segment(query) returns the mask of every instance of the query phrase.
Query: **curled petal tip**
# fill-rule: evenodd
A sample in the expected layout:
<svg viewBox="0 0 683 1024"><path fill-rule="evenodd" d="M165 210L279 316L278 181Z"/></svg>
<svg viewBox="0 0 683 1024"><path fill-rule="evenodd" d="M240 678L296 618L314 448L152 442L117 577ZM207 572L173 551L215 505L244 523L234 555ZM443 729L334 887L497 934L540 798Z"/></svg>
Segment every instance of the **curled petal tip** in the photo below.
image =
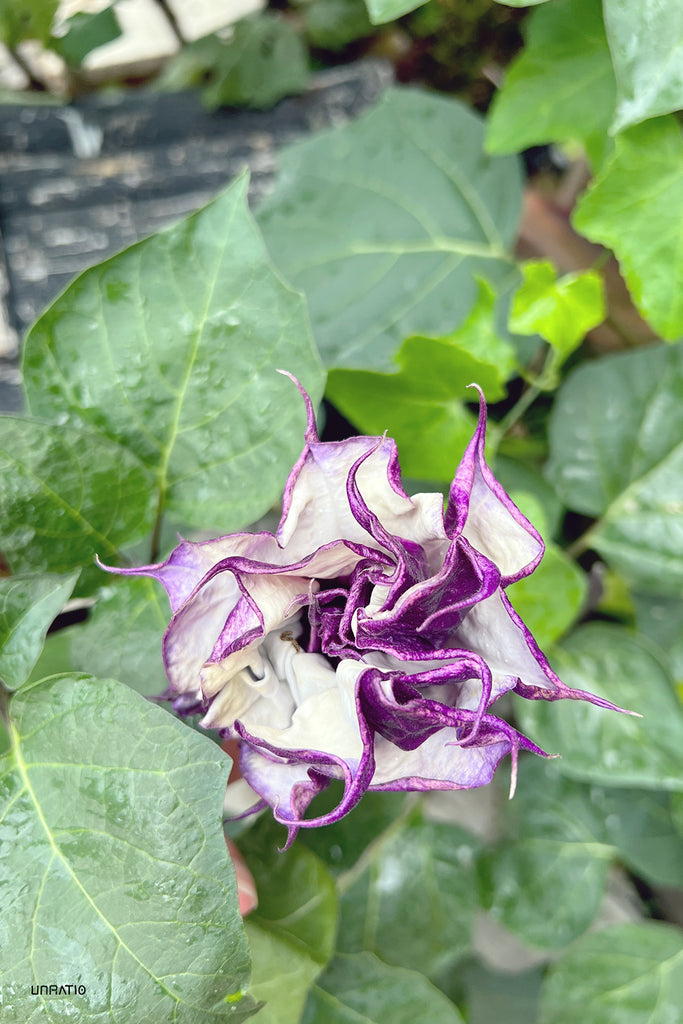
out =
<svg viewBox="0 0 683 1024"><path fill-rule="evenodd" d="M296 386L304 400L307 414L307 425L304 437L306 442L311 443L318 442L319 440L315 418L315 414L310 397L298 379L291 372L277 367L276 372L289 378Z"/></svg>

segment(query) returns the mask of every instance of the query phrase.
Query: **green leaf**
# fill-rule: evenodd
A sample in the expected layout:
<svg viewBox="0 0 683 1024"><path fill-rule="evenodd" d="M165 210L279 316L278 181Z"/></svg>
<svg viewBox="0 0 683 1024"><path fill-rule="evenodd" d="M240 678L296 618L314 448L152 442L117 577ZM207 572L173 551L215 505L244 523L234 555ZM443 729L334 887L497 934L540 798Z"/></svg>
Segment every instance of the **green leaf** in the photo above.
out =
<svg viewBox="0 0 683 1024"><path fill-rule="evenodd" d="M463 1024L461 1017L453 1004L421 975L414 971L385 965L372 954L362 953L354 955L338 955L312 988L302 1019L302 1024L350 1024L357 1021L366 1024L413 1024L417 1021L428 1021L432 1024Z"/></svg>
<svg viewBox="0 0 683 1024"><path fill-rule="evenodd" d="M614 153L592 185L579 201L573 217L574 226L589 239L607 246L614 251L631 294L640 312L666 340L677 340L683 333L683 298L678 283L683 272L683 248L680 244L680 223L683 218L683 142L679 125L672 115L639 125L619 134L616 139Z"/></svg>
<svg viewBox="0 0 683 1024"><path fill-rule="evenodd" d="M0 0L0 38L8 47L13 48L19 43L27 39L34 39L49 44L51 26L58 7L58 0L22 0L18 4L17 0Z"/></svg>
<svg viewBox="0 0 683 1024"><path fill-rule="evenodd" d="M96 553L105 561L117 561L119 547L137 539L150 529L153 517L151 475L132 452L81 425L54 425L18 417L0 416L0 546L15 573L51 571L58 572L72 571L75 566L92 566ZM92 367L94 386L104 376ZM81 337L77 332L72 341L78 345ZM101 577L101 571L93 569L92 576Z"/></svg>
<svg viewBox="0 0 683 1024"><path fill-rule="evenodd" d="M657 644L668 657L674 679L679 686L683 681L683 599L658 595L635 594L634 599L637 629Z"/></svg>
<svg viewBox="0 0 683 1024"><path fill-rule="evenodd" d="M677 0L604 0L604 17L617 83L617 108L611 131L616 132L641 121L683 108L683 8Z"/></svg>
<svg viewBox="0 0 683 1024"><path fill-rule="evenodd" d="M65 577L55 575L33 576L17 576L0 580L0 681L9 689L17 689L27 680L40 655L48 629L70 596L78 577L78 571Z"/></svg>
<svg viewBox="0 0 683 1024"><path fill-rule="evenodd" d="M542 972L538 969L517 973L493 971L479 964L472 964L463 971L463 977L466 993L467 1017L468 1024L529 1024L537 1019L538 997L542 980Z"/></svg>
<svg viewBox="0 0 683 1024"><path fill-rule="evenodd" d="M99 47L119 38L122 34L113 5L95 13L78 12L66 20L65 26L67 30L64 36L53 39L51 45L71 67L79 67L88 54Z"/></svg>
<svg viewBox="0 0 683 1024"><path fill-rule="evenodd" d="M683 1004L683 942L680 930L670 925L651 923L618 925L583 937L559 960L552 966L542 989L539 1024L574 1024L578 1019L584 1024L672 1024L680 1019L680 1008Z"/></svg>
<svg viewBox="0 0 683 1024"><path fill-rule="evenodd" d="M96 602L85 622L63 630L70 668L77 671L88 671L117 679L146 696L158 695L168 687L161 652L161 641L170 617L167 601L162 591L152 580L127 577L109 577L111 583L98 591Z"/></svg>
<svg viewBox="0 0 683 1024"><path fill-rule="evenodd" d="M375 25L393 21L423 5L427 0L365 0L371 23Z"/></svg>
<svg viewBox="0 0 683 1024"><path fill-rule="evenodd" d="M606 315L601 276L593 271L568 274L556 279L553 265L545 261L531 261L520 265L525 279L514 296L509 322L510 331L521 334L540 334L556 351L559 357L558 366L580 345L588 331L602 322Z"/></svg>
<svg viewBox="0 0 683 1024"><path fill-rule="evenodd" d="M642 790L609 788L603 789L593 786L590 791L590 799L604 818L607 841L616 848L622 861L635 873L654 885L683 887L683 837L678 834L672 819L672 803L678 795Z"/></svg>
<svg viewBox="0 0 683 1024"><path fill-rule="evenodd" d="M184 46L168 64L155 84L157 90L178 91L191 87L202 87L202 102L210 110L226 105L264 109L270 107L284 96L301 92L306 88L309 75L307 54L303 43L290 23L276 13L262 12L236 22L228 39L215 34L202 37Z"/></svg>
<svg viewBox="0 0 683 1024"><path fill-rule="evenodd" d="M556 545L546 542L546 550L541 562L532 575L515 583L508 588L507 593L514 607L530 630L541 649L547 648L565 634L583 609L588 593L588 581L585 573Z"/></svg>
<svg viewBox="0 0 683 1024"><path fill-rule="evenodd" d="M555 491L546 478L534 466L509 457L497 454L494 466L494 475L508 493L516 492L519 497L522 491L535 502L534 515L538 517L539 509L546 532L535 521L534 524L546 541L558 533L563 513L563 506Z"/></svg>
<svg viewBox="0 0 683 1024"><path fill-rule="evenodd" d="M254 877L260 903L250 918L251 923L263 928L305 953L320 965L329 961L333 951L337 916L337 899L333 878L321 860L310 850L299 844L282 854L278 848L287 839L283 829L269 816L264 816L246 833L239 837L240 849Z"/></svg>
<svg viewBox="0 0 683 1024"><path fill-rule="evenodd" d="M373 845L356 868L340 879L342 896L338 951L350 953L366 951L375 953L387 963L404 967L408 965L432 978L448 968L471 949L471 933L477 902L475 863L478 845L471 835L454 826L422 821L417 814L400 821Z"/></svg>
<svg viewBox="0 0 683 1024"><path fill-rule="evenodd" d="M0 785L4 856L0 861L0 968L5 996L2 1024L25 1024L43 1003L46 1021L128 1019L133 1006L135 1019L172 1020L182 1024L243 1020L253 1011L253 1000L242 996L248 982L248 954L240 919L234 875L221 828L222 799L231 762L214 745L116 681L64 675L24 687L10 701L10 728L14 747L0 761ZM55 982L83 985L86 992L38 1000L30 994L30 985Z"/></svg>
<svg viewBox="0 0 683 1024"><path fill-rule="evenodd" d="M302 829L297 839L297 844L304 844L314 851L334 872L345 871L352 867L371 843L380 837L406 809L406 793L368 792L352 811L336 822L323 828ZM340 802L342 789L341 784L333 781L328 789L319 796L311 809L316 815L325 813Z"/></svg>
<svg viewBox="0 0 683 1024"><path fill-rule="evenodd" d="M510 586L506 591L514 607L530 630L541 649L549 647L565 633L574 622L585 605L588 592L588 579L576 563L557 546L547 539L549 531L543 505L535 495L514 490L509 492L512 499L525 516L533 523L545 541L545 552L540 564L531 575Z"/></svg>
<svg viewBox="0 0 683 1024"><path fill-rule="evenodd" d="M641 719L600 708L583 701L559 702L516 700L515 707L521 728L546 750L560 754L559 769L570 777L615 786L631 786L683 791L683 778L680 771L680 753L683 748L683 709L677 699L666 669L644 640L636 639L623 628L595 623L578 628L555 652L554 669L567 685L597 694L623 707L642 713Z"/></svg>
<svg viewBox="0 0 683 1024"><path fill-rule="evenodd" d="M321 971L321 965L300 949L294 947L271 932L260 927L249 918L245 924L253 965L252 983L249 991L254 999L265 1004L259 1012L259 1024L291 1024L299 1021L311 986Z"/></svg>
<svg viewBox="0 0 683 1024"><path fill-rule="evenodd" d="M266 109L274 105L282 97L302 92L306 87L309 75L307 54L303 43L290 23L276 14L263 12L236 22L230 39L221 44L220 54L214 66L208 67L209 83L202 93L203 102L211 110L223 105L242 106L258 109Z"/></svg>
<svg viewBox="0 0 683 1024"><path fill-rule="evenodd" d="M159 505L177 521L226 533L255 520L277 500L287 473L302 446L304 411L291 382L274 372L280 367L295 372L316 402L322 391L322 374L310 336L304 301L276 276L246 205L247 178L242 177L204 209L82 274L48 309L27 336L24 359L24 378L29 406L38 415L86 420L104 434L131 448L154 472Z"/></svg>
<svg viewBox="0 0 683 1024"><path fill-rule="evenodd" d="M605 843L603 823L585 788L561 777L555 765L524 757L520 764L518 789L507 811L507 817L515 823L508 827L508 839L486 859L486 872L489 891L485 905L498 921L529 944L550 949L562 947L585 931L598 913L605 887L607 867L614 851Z"/></svg>
<svg viewBox="0 0 683 1024"><path fill-rule="evenodd" d="M683 837L683 794L671 794L671 801L672 819L679 836Z"/></svg>
<svg viewBox="0 0 683 1024"><path fill-rule="evenodd" d="M377 106L353 123L298 143L284 152L275 189L257 215L273 258L292 282L306 292L315 336L327 366L391 371L393 355L406 338L418 334L439 337L451 331L471 311L478 289L476 278L484 278L500 292L517 277L508 252L516 234L520 211L520 170L515 159L491 159L482 152L482 126L479 117L454 100L409 89L389 89Z"/></svg>
<svg viewBox="0 0 683 1024"><path fill-rule="evenodd" d="M546 471L562 500L573 510L602 518L586 539L628 582L641 589L680 595L683 584L683 371L683 343L673 347L661 346L603 358L598 362L582 365L568 377L560 390L549 423L550 459Z"/></svg>
<svg viewBox="0 0 683 1024"><path fill-rule="evenodd" d="M553 0L532 13L528 21L526 46L508 68L503 88L495 95L489 119L486 144L491 153L517 152L532 145L577 139L589 143L597 156L604 145L604 138L614 115L616 87L602 16L600 0Z"/></svg>
<svg viewBox="0 0 683 1024"><path fill-rule="evenodd" d="M247 928L254 966L254 974L250 991L256 999L265 1001L266 1005L260 1016L265 1024L291 1024L299 1019L311 984L333 952L337 921L337 898L333 878L320 859L299 842L284 854L278 848L285 838L282 828L266 815L239 839L239 846L254 877L259 899L258 907L249 917Z"/></svg>
<svg viewBox="0 0 683 1024"><path fill-rule="evenodd" d="M314 0L304 4L301 9L308 38L312 45L333 51L340 50L353 41L373 34L374 28L369 19L364 0Z"/></svg>
<svg viewBox="0 0 683 1024"><path fill-rule="evenodd" d="M386 429L397 442L403 470L410 477L450 481L476 426L476 419L462 403L476 401L476 393L468 387L474 381L480 385L489 401L495 401L505 396L505 382L513 375L516 363L514 347L499 337L494 322L494 293L484 281L480 281L477 301L464 324L444 338L412 337L405 340L395 358L400 368L399 373L386 374L369 371L332 370L328 376L327 395L346 417L365 433L380 434Z"/></svg>

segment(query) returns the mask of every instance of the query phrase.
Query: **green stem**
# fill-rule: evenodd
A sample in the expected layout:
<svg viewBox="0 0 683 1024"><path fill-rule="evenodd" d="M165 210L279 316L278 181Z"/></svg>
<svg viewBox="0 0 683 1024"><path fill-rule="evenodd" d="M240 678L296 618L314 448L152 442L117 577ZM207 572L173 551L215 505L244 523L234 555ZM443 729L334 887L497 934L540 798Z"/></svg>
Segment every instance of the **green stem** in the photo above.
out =
<svg viewBox="0 0 683 1024"><path fill-rule="evenodd" d="M523 416L527 410L536 399L546 388L546 383L557 354L549 345L542 366L538 375L522 394L518 400L498 424L501 437L505 436Z"/></svg>
<svg viewBox="0 0 683 1024"><path fill-rule="evenodd" d="M585 551L590 548L593 534L599 525L599 522L594 523L582 534L565 549L565 553L570 557L575 559Z"/></svg>

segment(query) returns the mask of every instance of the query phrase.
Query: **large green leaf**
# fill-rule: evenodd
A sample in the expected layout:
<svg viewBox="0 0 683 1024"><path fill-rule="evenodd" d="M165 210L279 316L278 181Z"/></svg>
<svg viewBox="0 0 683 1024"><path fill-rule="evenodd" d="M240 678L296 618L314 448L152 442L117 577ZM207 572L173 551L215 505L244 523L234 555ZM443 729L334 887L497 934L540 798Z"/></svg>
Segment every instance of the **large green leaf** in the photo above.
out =
<svg viewBox="0 0 683 1024"><path fill-rule="evenodd" d="M683 108L683 7L678 0L604 0L604 13L606 29L617 81L617 108L612 130L616 131L653 117Z"/></svg>
<svg viewBox="0 0 683 1024"><path fill-rule="evenodd" d="M453 1004L421 975L414 971L388 966L368 952L352 955L338 955L312 988L302 1019L302 1024L392 1024L413 1024L417 1021L428 1021L432 1024L462 1024L462 1018Z"/></svg>
<svg viewBox="0 0 683 1024"><path fill-rule="evenodd" d="M604 789L592 785L589 797L604 819L606 840L615 847L621 860L635 873L654 885L683 887L683 837L679 835L672 817L672 803L680 795L641 790L608 788Z"/></svg>
<svg viewBox="0 0 683 1024"><path fill-rule="evenodd" d="M683 143L680 126L672 115L644 123L621 133L616 137L614 153L593 184L577 204L573 219L577 229L593 241L606 245L614 251L632 296L641 313L666 340L675 340L683 336L683 295L678 283L683 273L683 248L680 243L680 224L683 217Z"/></svg>
<svg viewBox="0 0 683 1024"><path fill-rule="evenodd" d="M508 69L503 87L495 96L488 124L487 147L493 153L516 152L535 144L578 139L600 148L614 113L616 87L602 17L600 0L554 0L531 14L528 25L526 46Z"/></svg>
<svg viewBox="0 0 683 1024"><path fill-rule="evenodd" d="M337 900L333 878L321 860L310 850L302 845L296 845L285 853L280 852L279 847L286 839L286 832L267 814L239 839L240 849L254 877L259 898L259 908L251 915L251 921L305 952L320 965L326 963L332 955L337 916Z"/></svg>
<svg viewBox="0 0 683 1024"><path fill-rule="evenodd" d="M554 667L564 682L573 687L595 693L621 706L642 713L642 719L599 708L584 701L550 703L517 699L515 707L522 729L547 751L560 754L559 767L562 772L575 778L616 786L631 786L683 791L683 777L680 770L683 745L683 711L665 667L645 641L638 640L621 627L595 623L577 629L554 654Z"/></svg>
<svg viewBox="0 0 683 1024"><path fill-rule="evenodd" d="M680 595L683 576L683 343L605 357L600 362L584 364L570 376L560 390L549 424L550 460L546 471L563 501L574 510L602 518L586 540L628 580L640 588Z"/></svg>
<svg viewBox="0 0 683 1024"><path fill-rule="evenodd" d="M273 258L292 282L306 292L315 336L327 366L390 371L393 356L405 338L415 334L443 336L464 320L477 297L476 275L503 289L517 277L508 252L515 237L520 211L520 173L515 159L491 159L482 152L482 125L479 117L452 99L406 89L385 92L380 104L353 123L298 143L284 152L274 191L257 215Z"/></svg>
<svg viewBox="0 0 683 1024"><path fill-rule="evenodd" d="M516 364L513 346L499 336L494 323L494 294L485 282L480 282L478 299L466 320L459 328L444 338L410 337L404 342L396 356L400 369L398 373L387 374L370 371L340 369L331 371L328 377L327 396L364 433L380 434L387 430L397 443L403 471L410 477L450 481L476 426L476 417L464 407L464 402L474 402L478 396L469 386L474 380L481 386L488 400L495 401L505 396L505 383L513 374Z"/></svg>
<svg viewBox="0 0 683 1024"><path fill-rule="evenodd" d="M680 1012L683 1001L683 933L672 925L652 923L618 925L581 938L551 969L542 990L539 1024L575 1024L578 1019L584 1024L674 1024L681 1019Z"/></svg>
<svg viewBox="0 0 683 1024"><path fill-rule="evenodd" d="M461 972L465 987L468 1024L529 1024L536 1021L538 997L542 980L542 973L539 968L519 973L493 971L477 963L468 966Z"/></svg>
<svg viewBox="0 0 683 1024"><path fill-rule="evenodd" d="M668 656L673 677L679 687L683 682L683 598L667 597L660 594L634 594L634 602L637 626L640 631L654 641Z"/></svg>
<svg viewBox="0 0 683 1024"><path fill-rule="evenodd" d="M419 815L413 815L388 831L368 852L359 865L340 880L342 896L338 951L350 953L365 951L374 952L387 963L416 969L432 978L448 968L471 949L471 931L477 904L475 864L477 845L473 837L455 826L421 821Z"/></svg>
<svg viewBox="0 0 683 1024"><path fill-rule="evenodd" d="M103 560L117 561L119 547L137 539L150 529L153 517L152 476L135 455L120 445L80 425L52 425L19 417L1 416L0 421L0 546L15 573L48 571L61 572L71 571L76 566L91 566L97 553ZM95 382L101 376L93 369Z"/></svg>
<svg viewBox="0 0 683 1024"><path fill-rule="evenodd" d="M274 271L246 205L247 178L241 178L204 209L82 274L50 307L29 333L25 346L24 377L29 407L38 415L86 420L102 433L130 447L154 471L160 508L167 508L175 520L225 532L255 520L277 499L289 468L301 448L305 413L291 383L274 371L281 367L298 375L316 402L322 391L322 373L310 337L303 298L284 284Z"/></svg>
<svg viewBox="0 0 683 1024"><path fill-rule="evenodd" d="M116 681L64 675L26 686L11 699L9 713L13 748L0 761L3 855L0 859L0 971L3 981L3 1024L23 1024L33 1018L54 1022L78 1020L161 1020L189 1024L245 1019L254 1003L242 995L248 983L248 955L238 907L235 879L221 829L221 806L230 763L217 747ZM31 985L52 983L82 986L84 991L40 998L31 994Z"/></svg>
<svg viewBox="0 0 683 1024"><path fill-rule="evenodd" d="M78 572L65 576L52 575L15 577L0 580L0 680L9 690L18 688L27 680L40 655L48 628L59 613L70 596L78 576Z"/></svg>
<svg viewBox="0 0 683 1024"><path fill-rule="evenodd" d="M547 948L562 947L585 931L598 912L604 891L607 867L614 851L605 843L603 822L584 787L562 777L554 764L525 757L520 764L518 790L508 809L508 839L486 859L487 891L485 901L488 909L502 924L529 944Z"/></svg>
<svg viewBox="0 0 683 1024"><path fill-rule="evenodd" d="M299 1019L310 985L333 953L337 921L337 898L333 878L319 858L299 842L284 854L277 849L286 837L282 829L268 814L239 839L240 848L254 877L259 900L258 907L249 917L248 934L254 965L254 975L251 991L255 998L266 1002L260 1018L267 1024L291 1024Z"/></svg>

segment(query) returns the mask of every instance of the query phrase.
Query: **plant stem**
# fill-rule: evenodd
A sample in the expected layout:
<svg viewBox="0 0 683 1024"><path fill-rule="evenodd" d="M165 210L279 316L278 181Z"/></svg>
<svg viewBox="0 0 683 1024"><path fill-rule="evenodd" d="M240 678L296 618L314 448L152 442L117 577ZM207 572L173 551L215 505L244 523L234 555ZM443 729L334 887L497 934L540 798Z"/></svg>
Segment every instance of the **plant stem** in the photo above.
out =
<svg viewBox="0 0 683 1024"><path fill-rule="evenodd" d="M518 400L498 424L501 433L501 437L508 433L515 424L519 421L530 406L544 389L548 373L555 358L555 352L549 345L540 371L533 381L522 394Z"/></svg>
<svg viewBox="0 0 683 1024"><path fill-rule="evenodd" d="M572 558L576 558L591 546L592 535L600 523L594 523L565 549L565 553Z"/></svg>

